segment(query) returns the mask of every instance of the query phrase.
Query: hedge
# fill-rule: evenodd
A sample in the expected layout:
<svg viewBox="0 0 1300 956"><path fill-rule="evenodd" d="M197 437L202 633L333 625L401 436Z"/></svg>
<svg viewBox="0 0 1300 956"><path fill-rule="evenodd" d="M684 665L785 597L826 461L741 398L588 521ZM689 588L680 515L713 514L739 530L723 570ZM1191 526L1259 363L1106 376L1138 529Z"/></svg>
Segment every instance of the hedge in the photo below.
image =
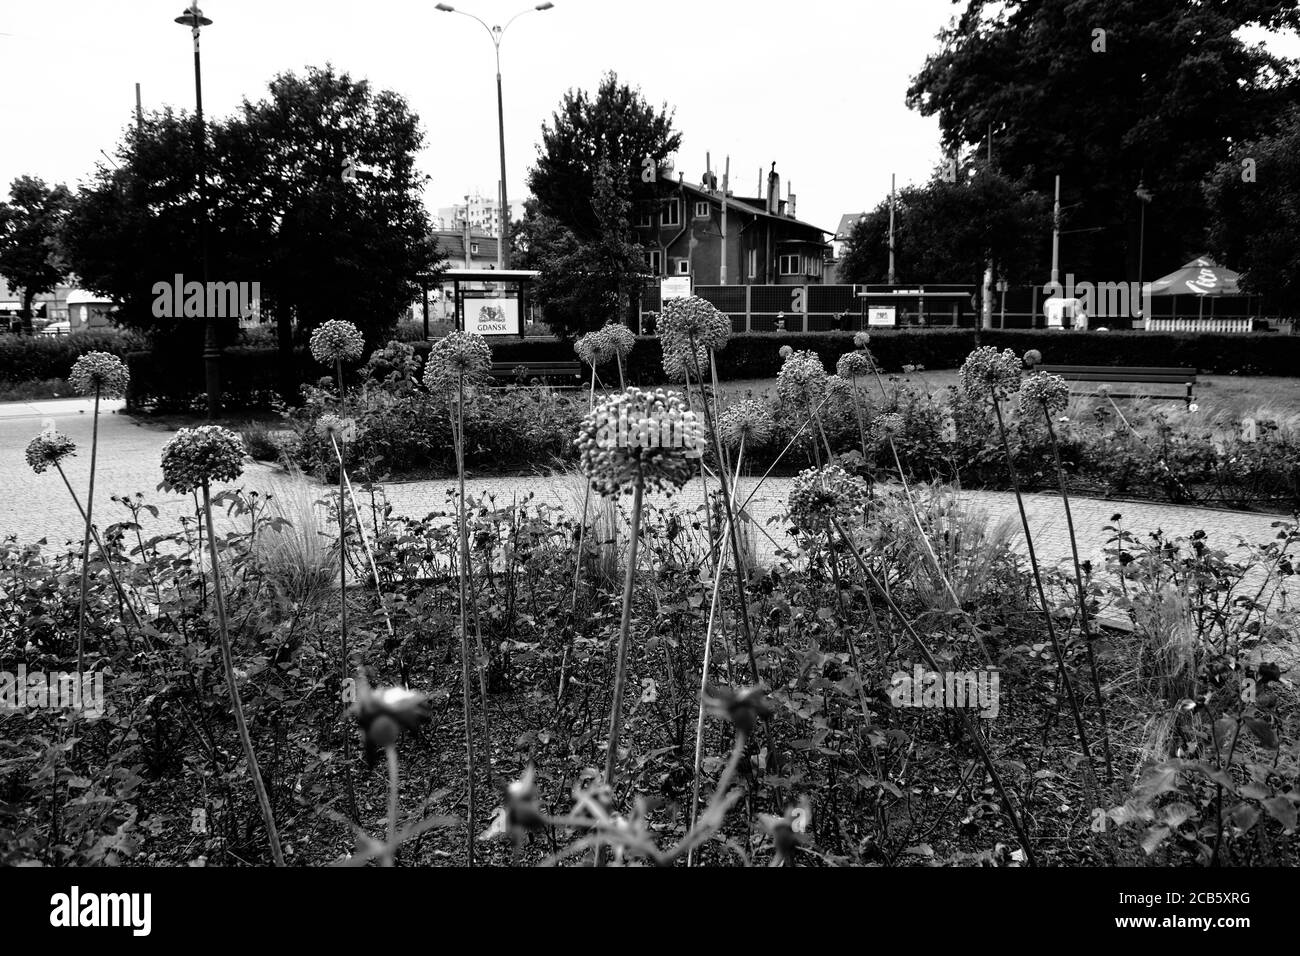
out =
<svg viewBox="0 0 1300 956"><path fill-rule="evenodd" d="M112 329L95 329L63 336L25 336L10 334L0 335L0 386L12 386L27 382L65 378L78 357L88 351L105 351L121 356L142 346L144 340L136 334Z"/></svg>
<svg viewBox="0 0 1300 956"><path fill-rule="evenodd" d="M910 364L932 369L957 368L977 344L1011 349L1019 354L1033 347L1041 351L1047 364L1195 367L1207 374L1228 374L1294 376L1300 369L1300 337L1271 334L1220 335L1216 334L1034 330L906 329L871 332L871 349L883 371L895 372ZM780 346L816 351L831 371L840 355L853 348L853 332L836 331L809 333L768 332L736 334L718 357L718 374L725 380L775 377L781 363ZM201 355L183 356L165 349L160 352L134 352L126 357L133 376L129 404L183 407L195 405L204 391ZM240 346L226 348L222 364L224 402L230 409L268 404L279 385L282 364L275 348ZM496 363L574 360L573 346L568 341L528 339L492 343ZM655 338L642 336L633 351L627 371L629 381L640 384L662 384L661 354ZM299 346L292 357L295 382L315 381L328 374ZM73 358L67 358L48 378L64 375ZM431 343L413 343L419 354L426 355Z"/></svg>

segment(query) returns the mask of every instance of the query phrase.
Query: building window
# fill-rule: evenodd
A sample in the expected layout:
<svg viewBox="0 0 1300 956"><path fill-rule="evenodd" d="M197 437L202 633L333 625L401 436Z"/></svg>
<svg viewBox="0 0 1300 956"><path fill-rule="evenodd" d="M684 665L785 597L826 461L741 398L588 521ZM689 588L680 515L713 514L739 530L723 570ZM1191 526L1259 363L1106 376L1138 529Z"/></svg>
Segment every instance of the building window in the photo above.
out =
<svg viewBox="0 0 1300 956"><path fill-rule="evenodd" d="M694 218L699 219L706 219L710 218L710 204L707 202L696 202L694 205Z"/></svg>
<svg viewBox="0 0 1300 956"><path fill-rule="evenodd" d="M688 259L678 259L674 261L674 273L677 275L690 275L690 264Z"/></svg>
<svg viewBox="0 0 1300 956"><path fill-rule="evenodd" d="M779 273L783 276L796 276L802 274L801 256L797 254L784 254L779 257Z"/></svg>
<svg viewBox="0 0 1300 956"><path fill-rule="evenodd" d="M647 265L651 274L657 276L662 275L662 254L660 250L648 250L646 254Z"/></svg>
<svg viewBox="0 0 1300 956"><path fill-rule="evenodd" d="M661 226L676 226L681 224L681 209L678 200L674 199L666 201L662 204L661 221Z"/></svg>
<svg viewBox="0 0 1300 956"><path fill-rule="evenodd" d="M654 224L653 209L641 209L638 214L636 225L639 228L653 228Z"/></svg>
<svg viewBox="0 0 1300 956"><path fill-rule="evenodd" d="M748 278L753 279L757 277L758 252L757 249L750 249L747 254L748 272Z"/></svg>
<svg viewBox="0 0 1300 956"><path fill-rule="evenodd" d="M479 243L471 243L471 254L475 255L479 253Z"/></svg>

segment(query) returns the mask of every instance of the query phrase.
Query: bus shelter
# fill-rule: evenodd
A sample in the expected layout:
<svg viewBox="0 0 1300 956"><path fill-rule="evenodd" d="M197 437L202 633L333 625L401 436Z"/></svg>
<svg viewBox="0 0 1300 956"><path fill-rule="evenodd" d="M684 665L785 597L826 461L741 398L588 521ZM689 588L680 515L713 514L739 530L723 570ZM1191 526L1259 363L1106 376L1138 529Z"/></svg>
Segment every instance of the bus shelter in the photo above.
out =
<svg viewBox="0 0 1300 956"><path fill-rule="evenodd" d="M429 334L429 289L435 281L451 288L450 299L453 304L457 329L489 337L514 336L523 337L528 314L530 287L541 273L534 270L509 270L460 268L447 270L437 277L421 277L423 296L423 316L426 340Z"/></svg>

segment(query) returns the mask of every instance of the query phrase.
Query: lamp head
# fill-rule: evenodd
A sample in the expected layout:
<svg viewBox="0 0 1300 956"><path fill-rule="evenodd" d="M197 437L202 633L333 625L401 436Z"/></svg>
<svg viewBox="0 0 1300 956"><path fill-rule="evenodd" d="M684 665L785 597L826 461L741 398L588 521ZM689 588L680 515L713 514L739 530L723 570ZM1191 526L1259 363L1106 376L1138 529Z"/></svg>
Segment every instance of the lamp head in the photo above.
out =
<svg viewBox="0 0 1300 956"><path fill-rule="evenodd" d="M192 28L212 25L213 21L202 14L202 12L198 7L196 2L185 10L181 16L176 17L174 22Z"/></svg>
<svg viewBox="0 0 1300 956"><path fill-rule="evenodd" d="M438 3L435 7L436 10L443 12L455 12L454 7L451 6L445 3Z"/></svg>
<svg viewBox="0 0 1300 956"><path fill-rule="evenodd" d="M538 11L544 11L552 9L554 6L554 4L548 0L548 2L541 3L534 8Z"/></svg>

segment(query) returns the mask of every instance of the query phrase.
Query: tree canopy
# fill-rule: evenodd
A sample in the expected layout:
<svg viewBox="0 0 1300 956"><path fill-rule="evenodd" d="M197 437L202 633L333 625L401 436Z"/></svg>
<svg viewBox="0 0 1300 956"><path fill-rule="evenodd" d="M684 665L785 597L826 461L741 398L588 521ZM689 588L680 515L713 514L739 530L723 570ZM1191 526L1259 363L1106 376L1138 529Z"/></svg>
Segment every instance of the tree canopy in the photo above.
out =
<svg viewBox="0 0 1300 956"><path fill-rule="evenodd" d="M908 89L908 105L939 120L944 146L950 151L986 144L991 133L995 165L1048 195L1059 172L1068 230L1062 244L1062 269L1081 274L1136 277L1141 205L1135 193L1140 184L1153 196L1146 217L1146 272L1159 275L1203 250L1206 213L1201 194L1202 180L1229 155L1232 144L1256 138L1272 127L1296 99L1296 65L1240 40L1237 30L1250 24L1278 30L1300 26L1299 0L1176 0L1155 4L1145 0L1008 0L1002 3L968 0L964 11L940 37L942 49L928 59Z"/></svg>
<svg viewBox="0 0 1300 956"><path fill-rule="evenodd" d="M284 344L291 315L301 337L327 318L347 318L359 325L373 341L388 330L417 293L416 275L434 267L438 259L420 194L425 178L415 172L414 156L423 141L418 122L402 98L327 67L276 76L263 100L245 101L236 116L208 123L209 277L215 281L261 282L264 309L278 320ZM153 284L181 273L188 279L201 276L197 230L197 170L193 118L166 111L147 117L140 130L128 129L114 168L101 167L77 198L65 235L70 262L86 286L123 302L122 316L127 323L157 329L150 307ZM352 183L341 180L346 156L375 173Z"/></svg>
<svg viewBox="0 0 1300 956"><path fill-rule="evenodd" d="M71 200L71 194L65 185L48 186L41 179L22 175L11 184L8 202L0 202L0 273L10 285L22 293L22 321L26 331L31 331L31 305L36 295L50 292L66 278L68 269L59 247L59 239Z"/></svg>
<svg viewBox="0 0 1300 956"><path fill-rule="evenodd" d="M939 175L921 187L906 187L897 194L895 214L895 257L897 281L979 284L987 260L992 259L1000 276L1014 282L1034 282L1041 275L1051 226L1051 205L1045 196L981 163L960 169L950 182ZM840 280L855 283L886 283L888 276L888 242L889 202L888 197L852 228L839 269Z"/></svg>

